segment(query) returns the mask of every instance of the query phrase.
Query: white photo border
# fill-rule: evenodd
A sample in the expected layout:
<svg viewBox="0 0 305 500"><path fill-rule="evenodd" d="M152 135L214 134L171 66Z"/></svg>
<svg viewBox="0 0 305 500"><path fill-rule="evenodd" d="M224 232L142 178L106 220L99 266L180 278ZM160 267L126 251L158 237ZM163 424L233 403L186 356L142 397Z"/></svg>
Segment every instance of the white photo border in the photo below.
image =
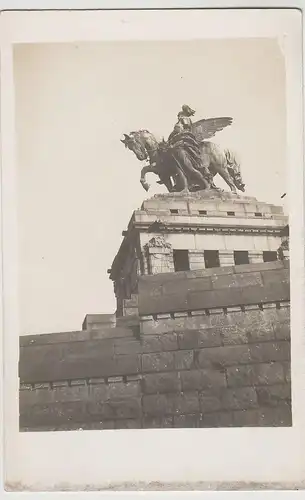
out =
<svg viewBox="0 0 305 500"><path fill-rule="evenodd" d="M4 357L4 402L5 484L12 490L48 490L66 488L73 490L88 488L92 490L121 483L175 483L179 482L195 483L199 481L209 483L263 483L300 484L305 478L305 406L305 402L304 275L304 208L303 135L302 56L302 13L295 9L262 10L243 10L243 24L237 23L237 10L205 10L208 6L201 10L128 10L2 12L0 17L1 71L1 83L2 257ZM131 39L169 40L190 39L190 32L181 29L182 23L191 26L191 38L279 37L285 57L287 81L287 130L289 183L287 191L293 202L290 208L292 335L292 392L293 426L289 428L180 429L137 430L31 433L19 433L18 398L19 386L17 369L19 356L18 294L17 216L14 102L13 43L70 43L76 41L118 40Z"/></svg>

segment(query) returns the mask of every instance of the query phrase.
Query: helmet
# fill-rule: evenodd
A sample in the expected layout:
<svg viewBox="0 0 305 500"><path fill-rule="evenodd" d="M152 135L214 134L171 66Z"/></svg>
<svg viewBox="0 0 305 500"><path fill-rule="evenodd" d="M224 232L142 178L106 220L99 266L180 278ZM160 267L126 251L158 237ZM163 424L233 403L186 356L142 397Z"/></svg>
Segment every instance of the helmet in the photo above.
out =
<svg viewBox="0 0 305 500"><path fill-rule="evenodd" d="M185 103L182 107L182 109L183 113L187 115L187 116L191 116L195 114L195 111L187 105Z"/></svg>

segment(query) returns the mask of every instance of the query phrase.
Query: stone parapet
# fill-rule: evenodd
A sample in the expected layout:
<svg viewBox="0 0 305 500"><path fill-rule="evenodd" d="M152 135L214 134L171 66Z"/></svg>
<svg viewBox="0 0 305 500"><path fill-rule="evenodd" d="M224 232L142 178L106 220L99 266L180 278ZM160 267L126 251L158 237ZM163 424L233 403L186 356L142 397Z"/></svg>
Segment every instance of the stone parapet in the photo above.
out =
<svg viewBox="0 0 305 500"><path fill-rule="evenodd" d="M223 308L244 305L258 305L273 302L289 301L290 297L289 278L289 261L275 261L272 262L234 266L161 274L153 276L141 276L139 282L139 316L145 316L166 313L187 312L205 309Z"/></svg>

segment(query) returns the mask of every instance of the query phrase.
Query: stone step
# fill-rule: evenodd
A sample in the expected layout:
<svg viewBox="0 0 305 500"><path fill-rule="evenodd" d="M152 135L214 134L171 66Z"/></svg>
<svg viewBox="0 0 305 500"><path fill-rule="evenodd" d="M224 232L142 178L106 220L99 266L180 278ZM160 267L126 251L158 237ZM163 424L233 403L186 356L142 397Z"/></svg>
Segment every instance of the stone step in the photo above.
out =
<svg viewBox="0 0 305 500"><path fill-rule="evenodd" d="M101 328L114 328L116 325L116 319L115 314L87 314L84 319L82 327L83 330L89 330Z"/></svg>

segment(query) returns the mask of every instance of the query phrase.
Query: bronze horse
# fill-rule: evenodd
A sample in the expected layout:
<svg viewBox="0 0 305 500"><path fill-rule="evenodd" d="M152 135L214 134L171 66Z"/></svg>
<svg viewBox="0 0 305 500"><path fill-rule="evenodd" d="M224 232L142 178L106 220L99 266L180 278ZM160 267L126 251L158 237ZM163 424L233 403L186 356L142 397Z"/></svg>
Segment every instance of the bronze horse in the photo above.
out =
<svg viewBox="0 0 305 500"><path fill-rule="evenodd" d="M196 168L190 160L187 153L181 148L177 148L173 156L168 145L165 141L159 143L153 134L146 130L140 130L123 135L125 139L121 140L128 149L132 151L140 161L149 160L149 165L142 167L140 181L146 191L150 188L146 180L146 174L150 172L155 173L161 179L157 182L165 185L169 192L187 189L194 190L212 188L216 188L213 182L214 175L219 174L229 186L232 192L236 192L236 188L244 192L245 186L242 180L239 166L234 155L228 150L223 151L215 144L208 141L204 141L199 144L201 164ZM209 171L210 181L205 177L205 171Z"/></svg>

